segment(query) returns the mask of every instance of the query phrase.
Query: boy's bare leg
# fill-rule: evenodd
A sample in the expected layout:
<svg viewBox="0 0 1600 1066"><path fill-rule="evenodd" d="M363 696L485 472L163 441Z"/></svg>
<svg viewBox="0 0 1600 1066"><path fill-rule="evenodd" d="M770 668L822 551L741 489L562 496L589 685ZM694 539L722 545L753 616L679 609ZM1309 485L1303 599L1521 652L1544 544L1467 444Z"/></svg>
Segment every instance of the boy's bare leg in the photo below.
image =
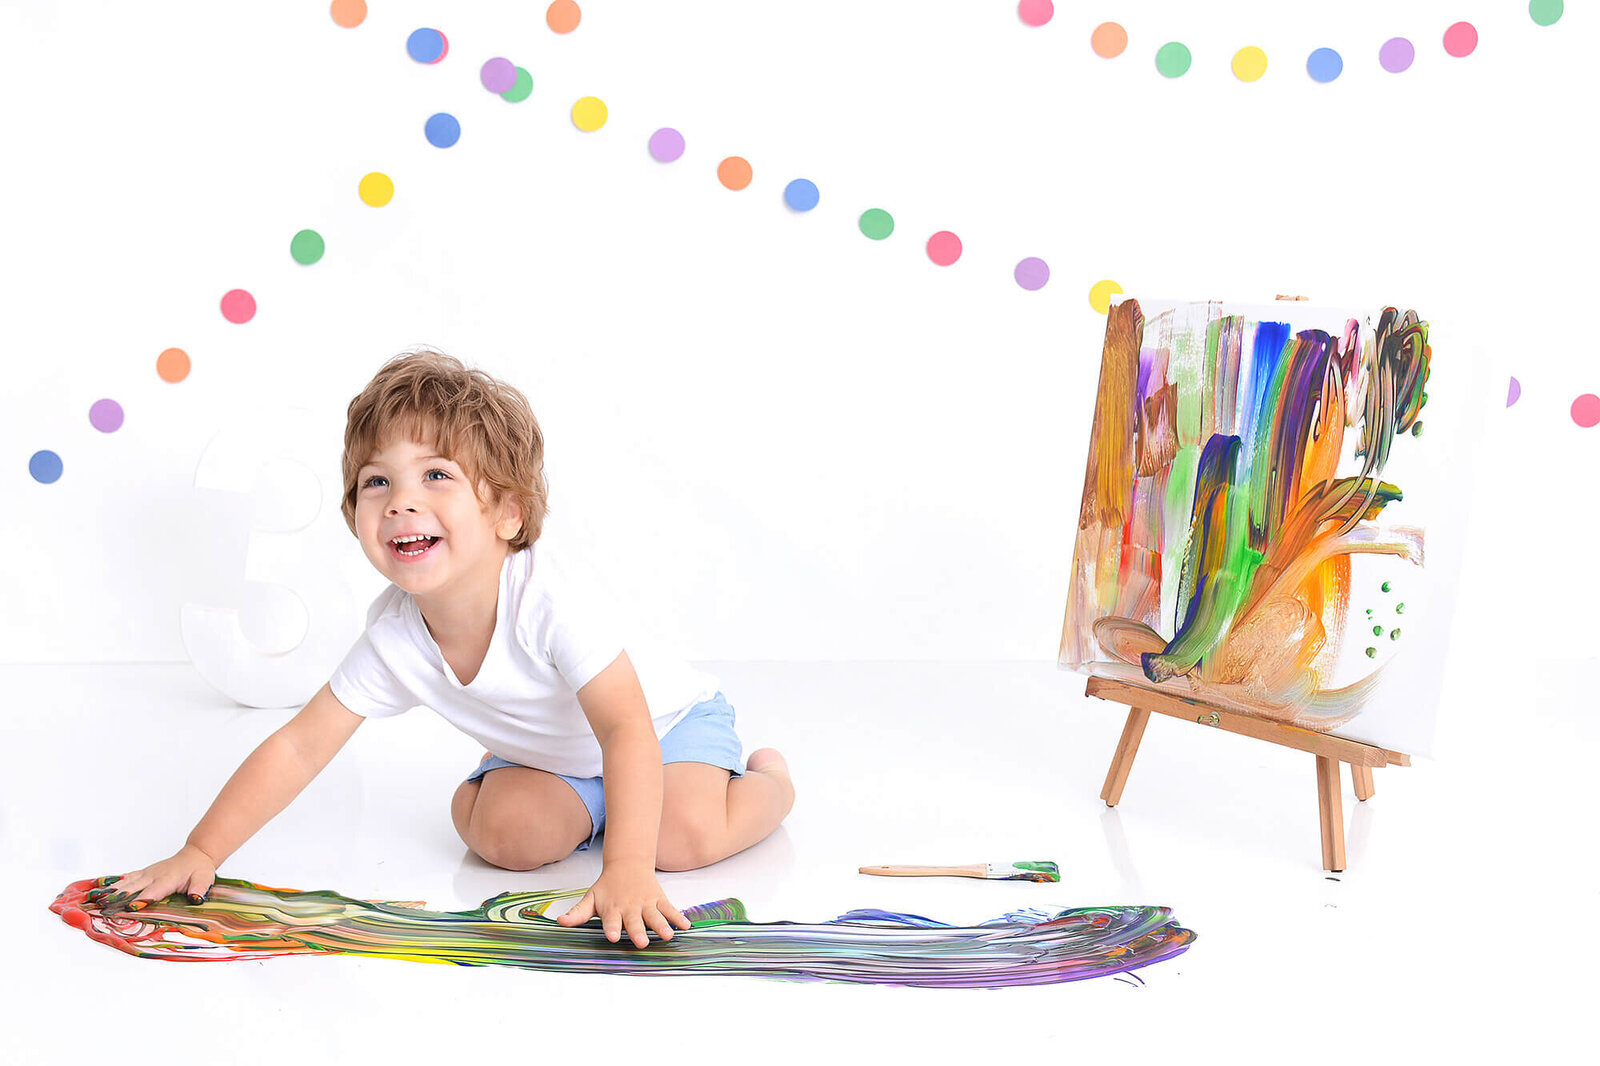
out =
<svg viewBox="0 0 1600 1066"><path fill-rule="evenodd" d="M725 769L698 762L671 763L664 766L664 793L661 829L657 851L657 868L668 871L689 870L708 865L748 848L774 832L792 808L795 794L785 758L775 749L763 748L750 754L744 775L733 777Z"/></svg>

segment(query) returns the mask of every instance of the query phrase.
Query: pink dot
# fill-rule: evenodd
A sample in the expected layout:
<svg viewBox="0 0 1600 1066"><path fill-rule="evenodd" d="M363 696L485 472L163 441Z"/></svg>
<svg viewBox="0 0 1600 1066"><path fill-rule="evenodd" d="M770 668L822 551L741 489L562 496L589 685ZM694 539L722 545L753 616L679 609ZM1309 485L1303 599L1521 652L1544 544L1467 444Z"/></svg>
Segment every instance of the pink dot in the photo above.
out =
<svg viewBox="0 0 1600 1066"><path fill-rule="evenodd" d="M1452 25L1444 32L1443 43L1446 52L1453 57L1465 57L1474 51L1478 42L1478 34L1474 26L1470 23L1463 21Z"/></svg>
<svg viewBox="0 0 1600 1066"><path fill-rule="evenodd" d="M224 317L230 322L240 324L250 321L256 313L256 302L250 293L240 288L226 292L221 301L221 310Z"/></svg>
<svg viewBox="0 0 1600 1066"><path fill-rule="evenodd" d="M1574 401L1571 408L1571 416L1576 424L1584 428L1590 428L1600 424L1600 396L1593 394L1583 394Z"/></svg>
<svg viewBox="0 0 1600 1066"><path fill-rule="evenodd" d="M1020 0L1018 7L1018 13L1021 20L1026 24L1033 27L1042 26L1050 21L1054 13L1054 6L1052 0Z"/></svg>
<svg viewBox="0 0 1600 1066"><path fill-rule="evenodd" d="M951 265L958 260L962 252L961 240L951 231L939 231L930 237L926 245L927 254L934 263L941 266Z"/></svg>

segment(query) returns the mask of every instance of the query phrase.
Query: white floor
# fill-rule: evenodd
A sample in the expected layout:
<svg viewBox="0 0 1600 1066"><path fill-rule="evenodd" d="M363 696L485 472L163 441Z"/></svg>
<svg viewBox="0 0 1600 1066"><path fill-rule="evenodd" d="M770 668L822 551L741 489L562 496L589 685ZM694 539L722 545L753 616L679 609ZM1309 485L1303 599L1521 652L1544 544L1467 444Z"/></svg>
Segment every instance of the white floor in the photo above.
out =
<svg viewBox="0 0 1600 1066"><path fill-rule="evenodd" d="M736 709L746 750L775 745L790 757L799 799L785 826L765 842L714 867L660 878L679 907L732 895L744 899L753 920L823 920L863 905L973 922L1025 906L1162 903L1199 936L1185 955L1140 971L1143 987L1109 978L1037 988L959 991L791 983L732 978L611 977L413 964L383 959L299 958L192 966L140 960L94 943L46 909L68 881L134 869L172 853L249 750L294 712L244 709L212 691L188 666L0 667L9 706L0 728L0 898L17 923L0 1004L0 1059L7 1063L191 1062L449 1061L460 1054L550 1063L636 1053L659 1060L814 1061L816 1053L930 1062L1051 1052L1076 1061L1209 1059L1386 1062L1445 1051L1579 1057L1598 988L1589 937L1600 881L1595 853L1596 661L1504 667L1449 690L1435 759L1377 772L1377 797L1358 804L1344 778L1349 870L1334 876L1321 870L1313 757L1157 716L1151 721L1120 808L1108 810L1097 796L1124 717L1118 706L1083 698L1083 680L1048 663L707 663ZM522 874L492 868L467 852L450 824L447 801L482 749L424 710L365 725L319 779L221 868L224 877L466 909L503 890L587 885L599 871L597 852ZM1052 858L1065 872L1059 885L859 876L860 864Z"/></svg>

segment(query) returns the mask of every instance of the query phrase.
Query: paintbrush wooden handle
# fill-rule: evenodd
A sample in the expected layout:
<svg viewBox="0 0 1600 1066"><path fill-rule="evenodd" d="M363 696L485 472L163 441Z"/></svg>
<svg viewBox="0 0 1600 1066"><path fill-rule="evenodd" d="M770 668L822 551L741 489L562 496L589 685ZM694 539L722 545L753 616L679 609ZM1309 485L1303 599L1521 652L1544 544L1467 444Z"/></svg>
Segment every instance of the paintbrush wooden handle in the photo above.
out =
<svg viewBox="0 0 1600 1066"><path fill-rule="evenodd" d="M958 876L980 878L987 878L987 864L981 863L972 865L950 866L889 865L883 866L865 866L858 869L858 873L882 876Z"/></svg>

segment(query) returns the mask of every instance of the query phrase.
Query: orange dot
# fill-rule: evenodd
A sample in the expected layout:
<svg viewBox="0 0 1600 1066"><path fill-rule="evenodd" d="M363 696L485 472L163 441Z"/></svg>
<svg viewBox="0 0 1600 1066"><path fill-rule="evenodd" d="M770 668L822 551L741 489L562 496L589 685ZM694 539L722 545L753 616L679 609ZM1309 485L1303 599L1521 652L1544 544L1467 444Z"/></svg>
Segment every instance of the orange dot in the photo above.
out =
<svg viewBox="0 0 1600 1066"><path fill-rule="evenodd" d="M748 186L753 176L751 165L742 157L735 156L724 159L718 166L718 177L722 184L730 190L738 191Z"/></svg>
<svg viewBox="0 0 1600 1066"><path fill-rule="evenodd" d="M1120 24L1113 22L1106 22L1099 25L1093 32L1091 39L1092 50L1098 55L1105 58L1113 58L1120 55L1127 47L1127 32Z"/></svg>
<svg viewBox="0 0 1600 1066"><path fill-rule="evenodd" d="M172 383L180 382L188 376L190 369L190 359L184 350L174 347L161 351L156 363L156 371L163 380Z"/></svg>
<svg viewBox="0 0 1600 1066"><path fill-rule="evenodd" d="M361 24L367 15L367 6L364 0L332 0L330 7L331 16L336 24L345 28L352 28Z"/></svg>
<svg viewBox="0 0 1600 1066"><path fill-rule="evenodd" d="M547 24L554 32L562 34L568 33L576 29L581 19L581 11L578 4L572 0L555 0L548 7L546 17Z"/></svg>

